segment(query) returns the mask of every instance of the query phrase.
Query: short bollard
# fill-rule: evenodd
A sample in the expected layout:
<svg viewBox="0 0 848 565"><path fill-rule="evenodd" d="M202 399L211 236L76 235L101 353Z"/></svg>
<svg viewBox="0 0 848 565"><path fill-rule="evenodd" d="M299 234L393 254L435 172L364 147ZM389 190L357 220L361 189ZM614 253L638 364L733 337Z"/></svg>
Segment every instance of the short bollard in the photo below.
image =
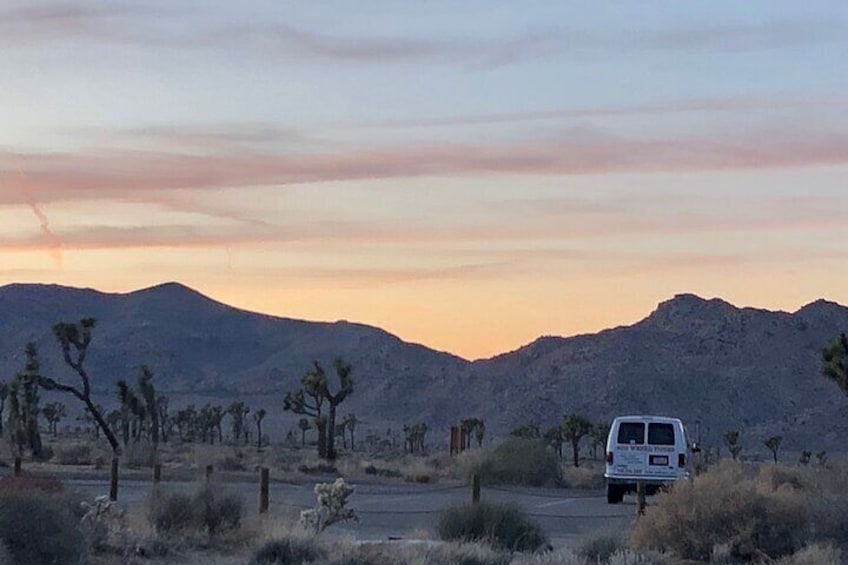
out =
<svg viewBox="0 0 848 565"><path fill-rule="evenodd" d="M153 472L153 480L154 484L159 484L161 481L161 475L162 467L161 463L157 463L154 465Z"/></svg>
<svg viewBox="0 0 848 565"><path fill-rule="evenodd" d="M22 472L22 458L20 457L15 457L14 462L14 476L20 476Z"/></svg>
<svg viewBox="0 0 848 565"><path fill-rule="evenodd" d="M206 465L205 472L205 478L207 483L211 482L211 481L213 477L214 468L212 464L208 464L210 465Z"/></svg>
<svg viewBox="0 0 848 565"><path fill-rule="evenodd" d="M259 513L264 514L268 512L269 506L269 469L266 467L261 467L260 472L260 494Z"/></svg>
<svg viewBox="0 0 848 565"><path fill-rule="evenodd" d="M472 476L472 503L476 504L480 502L481 488L480 476L477 473Z"/></svg>
<svg viewBox="0 0 848 565"><path fill-rule="evenodd" d="M646 506L646 487L644 481L637 481L637 512L638 516L644 515Z"/></svg>

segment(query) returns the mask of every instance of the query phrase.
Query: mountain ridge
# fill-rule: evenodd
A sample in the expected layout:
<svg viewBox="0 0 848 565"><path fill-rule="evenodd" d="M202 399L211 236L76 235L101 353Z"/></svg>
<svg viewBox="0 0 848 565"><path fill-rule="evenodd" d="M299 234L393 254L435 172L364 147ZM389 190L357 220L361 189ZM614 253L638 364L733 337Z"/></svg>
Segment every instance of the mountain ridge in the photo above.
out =
<svg viewBox="0 0 848 565"><path fill-rule="evenodd" d="M847 401L835 385L818 374L820 349L848 325L848 308L820 298L791 313L735 306L719 298L706 299L690 293L673 296L637 323L569 337L542 336L514 350L474 361L404 340L378 327L344 321L316 322L281 317L232 307L174 281L122 294L54 285L9 284L0 288L0 379L21 369L23 345L28 341L37 342L45 374L69 379L50 329L55 322L90 316L99 319L89 359L94 386L108 401L118 378L134 379L139 364L152 366L160 389L187 398L201 394L248 395L271 399L297 387L299 378L315 359L329 367L336 355L353 364L358 387L346 406L374 422L403 423L414 417L438 429L469 415L484 418L492 434L502 434L529 421L544 426L555 425L564 412L579 411L599 420L624 412L675 413L691 422L698 420L706 437L720 438L725 426L787 435L786 445L839 444L848 430Z"/></svg>

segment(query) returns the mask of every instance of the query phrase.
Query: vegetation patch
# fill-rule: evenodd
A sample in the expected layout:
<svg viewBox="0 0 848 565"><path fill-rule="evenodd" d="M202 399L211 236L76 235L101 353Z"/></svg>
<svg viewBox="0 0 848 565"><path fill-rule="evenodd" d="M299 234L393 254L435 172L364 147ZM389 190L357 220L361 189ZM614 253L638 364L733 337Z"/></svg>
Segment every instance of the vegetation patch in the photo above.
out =
<svg viewBox="0 0 848 565"><path fill-rule="evenodd" d="M550 451L541 440L511 437L483 456L471 471L480 475L483 484L508 484L532 486L553 486L560 485L562 481L559 462L555 454Z"/></svg>
<svg viewBox="0 0 848 565"><path fill-rule="evenodd" d="M450 541L488 541L499 547L514 551L535 551L547 544L547 539L540 526L515 504L497 504L481 502L473 504L449 508L441 514L438 523L438 531L440 539Z"/></svg>
<svg viewBox="0 0 848 565"><path fill-rule="evenodd" d="M667 492L661 493L642 519L637 522L631 538L634 547L671 553L683 559L707 560L719 553L729 559L758 559L788 556L813 543L827 543L844 544L848 539L848 531L844 525L847 517L845 495L833 489L825 475L806 468L794 468L765 465L754 476L747 476L740 463L724 462L690 481L679 482Z"/></svg>

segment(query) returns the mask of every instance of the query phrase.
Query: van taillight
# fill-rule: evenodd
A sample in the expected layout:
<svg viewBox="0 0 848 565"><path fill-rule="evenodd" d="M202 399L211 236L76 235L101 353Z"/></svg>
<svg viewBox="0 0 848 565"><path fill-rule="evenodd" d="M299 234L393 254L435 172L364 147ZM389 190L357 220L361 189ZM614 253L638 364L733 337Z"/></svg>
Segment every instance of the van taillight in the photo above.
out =
<svg viewBox="0 0 848 565"><path fill-rule="evenodd" d="M681 467L685 467L686 465L686 455L682 453L681 452L678 456L678 466Z"/></svg>
<svg viewBox="0 0 848 565"><path fill-rule="evenodd" d="M605 459L607 464L613 464L613 458L614 460L613 452L607 452L606 457Z"/></svg>

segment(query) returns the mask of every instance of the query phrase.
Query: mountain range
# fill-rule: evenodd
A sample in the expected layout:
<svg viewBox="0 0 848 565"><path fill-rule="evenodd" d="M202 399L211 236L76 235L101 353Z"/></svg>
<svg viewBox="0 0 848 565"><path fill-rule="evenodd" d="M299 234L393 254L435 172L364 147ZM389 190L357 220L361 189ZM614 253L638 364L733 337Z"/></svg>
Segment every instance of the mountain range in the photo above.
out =
<svg viewBox="0 0 848 565"><path fill-rule="evenodd" d="M768 435L784 435L786 449L839 450L848 431L848 398L819 372L821 348L842 331L848 330L848 308L822 299L791 313L736 307L724 301L682 294L660 304L648 317L632 325L574 337L543 337L514 351L476 362L407 342L376 327L342 321L330 323L297 320L244 311L219 303L179 283L168 283L122 295L53 285L17 284L0 287L0 378L10 378L23 367L24 344L31 341L37 344L44 374L72 383L75 376L64 364L51 330L53 323L91 317L98 319L87 363L95 389L108 402L118 378L133 380L141 363L153 368L157 388L170 394L174 407L202 397L260 399L283 425L295 417L281 412L283 393L296 389L300 377L316 359L330 371L336 356L353 364L356 390L344 407L372 426L425 422L436 431L463 417L480 417L486 421L488 434L497 436L526 423L538 423L543 429L558 422L564 412L581 412L597 422L625 412L680 415L705 444L717 444L725 430L741 430L743 443L757 448Z"/></svg>

